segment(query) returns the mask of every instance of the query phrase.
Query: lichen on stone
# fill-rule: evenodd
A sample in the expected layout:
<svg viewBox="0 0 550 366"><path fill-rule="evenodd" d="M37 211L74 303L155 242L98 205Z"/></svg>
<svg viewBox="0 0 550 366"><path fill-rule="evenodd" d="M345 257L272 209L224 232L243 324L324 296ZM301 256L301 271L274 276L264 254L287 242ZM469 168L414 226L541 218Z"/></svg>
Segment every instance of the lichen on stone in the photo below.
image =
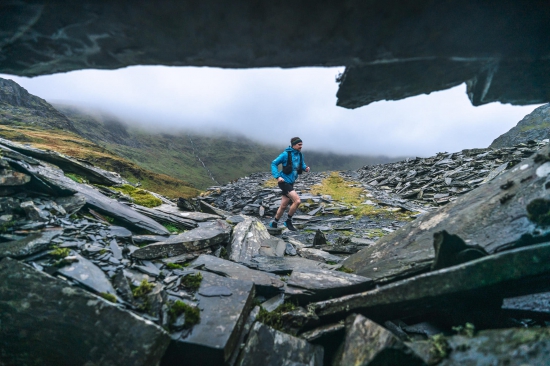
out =
<svg viewBox="0 0 550 366"><path fill-rule="evenodd" d="M100 296L105 299L113 303L116 303L117 301L117 299L115 295L107 293L100 293Z"/></svg>

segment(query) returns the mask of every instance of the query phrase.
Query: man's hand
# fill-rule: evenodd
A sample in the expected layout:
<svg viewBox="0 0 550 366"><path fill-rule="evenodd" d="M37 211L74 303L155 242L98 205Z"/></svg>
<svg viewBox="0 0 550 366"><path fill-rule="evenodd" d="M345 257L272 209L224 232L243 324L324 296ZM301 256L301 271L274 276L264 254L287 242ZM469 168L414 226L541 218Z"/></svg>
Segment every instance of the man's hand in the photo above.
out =
<svg viewBox="0 0 550 366"><path fill-rule="evenodd" d="M277 179L278 182L282 182L285 180L281 177L280 177L278 178Z"/></svg>
<svg viewBox="0 0 550 366"><path fill-rule="evenodd" d="M309 172L310 171L310 167L308 167L310 166L306 167L305 172Z"/></svg>

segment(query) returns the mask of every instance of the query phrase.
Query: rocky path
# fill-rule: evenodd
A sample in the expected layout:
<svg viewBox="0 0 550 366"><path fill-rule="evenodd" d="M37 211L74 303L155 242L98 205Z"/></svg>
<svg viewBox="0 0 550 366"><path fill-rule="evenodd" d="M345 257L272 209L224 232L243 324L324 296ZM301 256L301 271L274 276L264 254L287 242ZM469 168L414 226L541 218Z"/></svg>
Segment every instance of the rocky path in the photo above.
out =
<svg viewBox="0 0 550 366"><path fill-rule="evenodd" d="M468 151L365 168L349 172L304 174L295 186L303 203L294 219L299 232L266 228L281 200L268 174L254 174L227 185L211 187L202 198L172 202L166 199L158 207L143 207L112 189L114 176L67 157L55 157L65 171L77 170L88 181L102 178L102 186L78 183L65 175L63 170L42 160L50 156L45 152L2 140L0 168L0 359L5 364L113 363L152 364L240 365L324 365L375 364L475 364L483 358L489 364L547 364L550 345L550 308L546 300L550 273L550 235L549 222L550 150L545 142L526 144L509 149Z"/></svg>

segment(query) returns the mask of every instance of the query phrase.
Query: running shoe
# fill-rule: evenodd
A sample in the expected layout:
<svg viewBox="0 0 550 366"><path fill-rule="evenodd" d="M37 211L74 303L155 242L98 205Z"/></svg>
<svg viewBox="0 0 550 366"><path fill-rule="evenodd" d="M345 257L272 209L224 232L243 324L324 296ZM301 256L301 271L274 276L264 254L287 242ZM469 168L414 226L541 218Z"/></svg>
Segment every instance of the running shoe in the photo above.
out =
<svg viewBox="0 0 550 366"><path fill-rule="evenodd" d="M269 224L269 227L273 228L277 228L278 226L277 222L273 221Z"/></svg>
<svg viewBox="0 0 550 366"><path fill-rule="evenodd" d="M297 229L293 226L292 221L288 220L287 219L284 223L284 224L289 230L293 231L297 231Z"/></svg>

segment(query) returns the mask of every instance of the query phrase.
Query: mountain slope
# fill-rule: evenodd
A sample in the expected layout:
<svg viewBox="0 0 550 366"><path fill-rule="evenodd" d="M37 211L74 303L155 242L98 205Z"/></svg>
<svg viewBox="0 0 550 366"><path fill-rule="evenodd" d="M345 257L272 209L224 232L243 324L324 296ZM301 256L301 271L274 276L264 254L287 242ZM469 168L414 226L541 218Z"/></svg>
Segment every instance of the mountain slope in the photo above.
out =
<svg viewBox="0 0 550 366"><path fill-rule="evenodd" d="M286 148L286 146L276 147L255 142L243 136L219 135L206 136L194 132L174 131L167 133L153 132L123 123L115 117L73 106L55 104L56 108L64 113L73 123L79 134L149 170L170 175L183 180L191 182L197 187L203 189L209 186L226 183L252 173L269 171L271 161ZM307 150L303 152L307 163L316 171L357 169L365 165L392 162L400 158L391 159L383 156L376 157L315 152Z"/></svg>
<svg viewBox="0 0 550 366"><path fill-rule="evenodd" d="M489 147L494 148L510 147L520 143L524 143L530 140L540 140L550 138L550 103L537 108L531 113L527 115L514 127L494 140Z"/></svg>

